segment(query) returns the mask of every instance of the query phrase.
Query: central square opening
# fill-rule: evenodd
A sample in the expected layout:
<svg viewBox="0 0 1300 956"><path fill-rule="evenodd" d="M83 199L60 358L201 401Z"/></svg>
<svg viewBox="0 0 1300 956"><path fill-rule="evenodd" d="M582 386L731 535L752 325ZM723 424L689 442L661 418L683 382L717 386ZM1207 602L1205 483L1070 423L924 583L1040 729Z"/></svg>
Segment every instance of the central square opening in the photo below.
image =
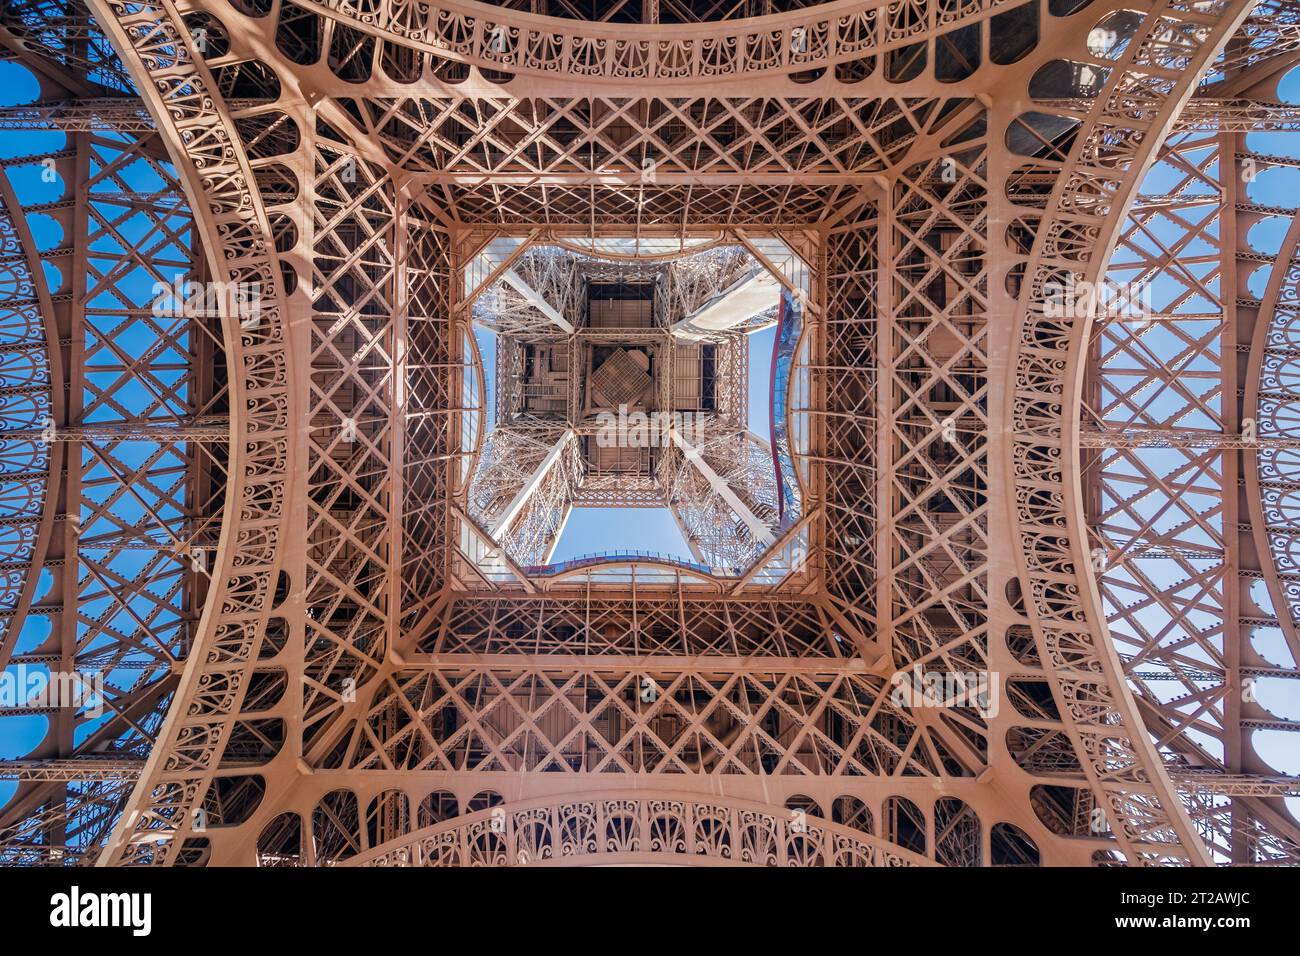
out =
<svg viewBox="0 0 1300 956"><path fill-rule="evenodd" d="M469 269L481 282L465 281L477 352L494 393L483 442L470 479L459 550L478 575L505 587L526 579L551 582L598 567L605 577L658 581L666 573L696 580L742 576L766 555L782 577L798 565L806 535L787 535L802 515L802 498L787 417L787 399L808 300L807 269L780 240L765 240L767 249L723 238L644 255L568 244L499 239L488 243ZM780 270L772 260L800 264Z"/></svg>

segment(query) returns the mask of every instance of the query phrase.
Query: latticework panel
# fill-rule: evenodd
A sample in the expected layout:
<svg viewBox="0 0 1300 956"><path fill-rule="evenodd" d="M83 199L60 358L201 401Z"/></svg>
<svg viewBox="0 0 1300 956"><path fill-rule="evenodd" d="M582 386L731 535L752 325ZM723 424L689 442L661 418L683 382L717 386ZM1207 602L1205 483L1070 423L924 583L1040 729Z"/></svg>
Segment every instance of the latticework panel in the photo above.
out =
<svg viewBox="0 0 1300 956"><path fill-rule="evenodd" d="M631 602L606 593L590 599L565 594L544 598L518 599L486 595L455 595L440 627L420 636L418 648L429 653L567 655L586 657L659 655L752 658L848 657L853 651L833 636L833 619L814 604L795 599L714 601L679 594L674 598L651 592L642 594Z"/></svg>
<svg viewBox="0 0 1300 956"><path fill-rule="evenodd" d="M5 724L14 734L22 721L40 720L44 727L27 759L63 761L61 772L26 776L2 813L4 853L24 862L80 862L99 852L125 798L130 774L105 780L83 761L114 760L136 768L150 752L176 685L176 667L188 654L219 530L226 476L226 453L219 444L186 440L187 427L202 421L218 436L228 415L223 346L201 285L205 272L177 177L155 137L102 132L66 134L66 150L45 153L46 136L18 134L9 179L0 189L32 254L50 264L26 276L26 306L12 298L6 363L11 379L25 369L45 378L44 402L36 382L14 383L7 404L13 415L33 412L7 435L8 461L17 462L28 447L27 473L46 461L51 469L45 496L32 494L42 481L10 471L5 498L16 505L15 491L46 515L8 523L11 535L26 530L31 570L23 598L8 603L8 632L1 658L19 674L37 672L103 689L94 694L8 703ZM25 315L43 326L51 348L24 363L23 340L15 320ZM79 27L94 49L107 43L83 15ZM40 249L24 219L39 215ZM10 270L28 260L14 247ZM67 390L51 403L50 381ZM21 155L24 141L37 155Z"/></svg>
<svg viewBox="0 0 1300 956"><path fill-rule="evenodd" d="M473 438L460 427L467 393L462 386L465 358L452 333L450 294L452 271L449 237L422 206L408 206L406 213L408 306L405 334L406 347L402 463L400 602L400 630L404 633L415 627L444 583L447 554L429 543L449 540L447 503L455 489L464 485L467 456L458 461L455 451L474 452ZM471 411L481 415L481 407Z"/></svg>
<svg viewBox="0 0 1300 956"><path fill-rule="evenodd" d="M723 858L721 841L768 840L739 831L740 804L702 810L719 777L761 806L781 860L841 861L794 838L808 815L878 823L882 845L862 840L843 860L870 863L895 847L939 863L1205 862L1216 809L1180 800L1122 664L1108 638L1080 487L1080 386L1093 315L1061 317L1049 308L1053 284L1100 277L1138 181L1185 96L1246 13L1247 2L1166 2L1126 20L1124 43L1088 42L1114 5L1086 13L1047 5L852 4L826 19L814 8L653 42L641 27L617 50L577 19L545 36L503 9L500 25L453 8L382 3L361 25L351 4L280 4L267 11L199 0L184 9L226 22L221 44L202 50L171 1L92 0L155 113L220 278L257 276L268 292L261 316L224 315L232 382L227 514L204 622L105 862L336 862L352 859L519 863L518 852L584 855L592 827L614 827L617 860L640 852L655 803L679 799L687 846ZM733 428L662 449L658 473L700 562L726 572L660 567L656 577L522 574L548 548L577 479L570 445L541 440L542 422L512 418L483 450L481 495L463 470L479 448L472 380L479 373L459 293L490 225L535 242L708 235L743 224L735 239L783 258L773 271L803 322L790 406L801 512L780 523L784 499L753 477L771 453ZM1001 678L980 700L941 703L897 693L899 678L925 671ZM797 540L815 552L778 583L746 564ZM1065 54L1087 64L1096 83L1063 93L1045 82ZM629 791L627 813L572 799L602 777ZM503 385L523 375L523 358L503 348ZM535 441L527 459L503 451L515 432ZM493 808L508 805L504 845L493 839Z"/></svg>
<svg viewBox="0 0 1300 956"><path fill-rule="evenodd" d="M826 528L822 559L828 593L869 631L874 630L877 587L877 484L878 402L879 314L878 211L874 202L860 208L849 223L831 230L826 242L826 305L823 331L825 367L815 378L824 396L824 421L812 416L820 443L825 449L822 481L825 489Z"/></svg>
<svg viewBox="0 0 1300 956"><path fill-rule="evenodd" d="M1274 521L1262 516L1268 480L1255 481L1256 466L1286 453L1251 446L1283 434L1268 425L1269 410L1283 407L1265 398L1269 385L1252 390L1259 366L1254 356L1273 305L1261 304L1251 272L1280 275L1286 258L1250 247L1258 225L1283 211L1254 201L1255 179L1271 159L1255 154L1225 116L1222 128L1176 133L1166 140L1135 201L1099 296L1090 360L1094 386L1082 412L1084 426L1112 434L1149 433L1148 448L1113 446L1088 453L1087 501L1094 538L1091 546L1112 638L1137 693L1144 720L1176 779L1189 813L1216 859L1249 862L1295 858L1296 827L1278 799L1267 799L1265 790L1235 793L1225 783L1246 769L1268 773L1254 737L1273 717L1256 698L1255 683L1286 671L1263 657L1256 638L1278 627L1276 607L1286 561L1260 547ZM1243 24L1206 82L1231 85L1273 83L1288 61L1285 48L1254 72L1264 7ZM1288 29L1282 16L1274 22L1282 35Z"/></svg>
<svg viewBox="0 0 1300 956"><path fill-rule="evenodd" d="M961 103L945 138L949 151L903 169L892 196L889 284L885 295L890 338L889 385L891 430L880 470L889 476L890 538L880 546L887 557L893 653L900 666L932 662L937 669L956 671L987 670L988 540L988 395L987 162L983 112Z"/></svg>
<svg viewBox="0 0 1300 956"><path fill-rule="evenodd" d="M311 245L312 332L310 350L312 385L307 407L312 425L307 461L308 516L304 600L306 615L304 709L305 733L336 709L344 696L369 677L385 654L391 600L389 567L395 488L391 463L394 426L394 327L399 291L395 286L396 224L394 187L383 171L328 143L329 129L321 129L315 156Z"/></svg>
<svg viewBox="0 0 1300 956"><path fill-rule="evenodd" d="M640 673L595 670L566 674L526 671L439 668L395 673L371 701L369 710L339 757L349 769L662 774L963 775L962 763L911 718L894 707L882 679L838 674L709 674L706 668L679 672L664 666L650 666Z"/></svg>

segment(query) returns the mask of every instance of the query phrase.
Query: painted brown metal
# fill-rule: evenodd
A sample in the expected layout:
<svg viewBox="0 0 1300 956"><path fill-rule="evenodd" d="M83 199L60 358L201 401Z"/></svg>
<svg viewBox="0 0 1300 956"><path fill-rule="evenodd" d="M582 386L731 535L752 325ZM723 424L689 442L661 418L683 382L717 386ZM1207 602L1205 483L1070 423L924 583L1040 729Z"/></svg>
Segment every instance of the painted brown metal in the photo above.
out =
<svg viewBox="0 0 1300 956"><path fill-rule="evenodd" d="M1187 350L1228 354L1261 334L1241 302L1242 198L1225 180L1212 211L1193 219L1199 200L1138 195L1153 162L1183 164L1189 181L1209 178L1208 141L1221 169L1248 156L1242 131L1295 120L1274 103L1277 74L1296 59L1287 7L1236 0L1162 0L1133 15L1118 0L943 3L841 0L748 19L723 19L728 4L645 3L633 24L583 22L567 2L518 10L472 2L90 0L90 9L144 100L109 106L64 83L36 119L72 128L83 150L110 115L170 158L213 280L260 284L260 312L223 314L193 372L223 358L220 476L189 417L180 425L193 471L213 489L175 547L217 549L210 571L187 582L198 618L184 654L136 695L171 693L165 717L128 761L114 763L64 743L12 768L28 789L4 814L5 840L36 860L66 853L56 788L96 775L116 824L85 852L103 865L202 863L257 865L662 862L883 865L1255 863L1293 860L1299 834L1280 801L1295 787L1253 757L1250 732L1269 716L1231 698L1263 664L1247 649L1251 610L1232 589L1254 571L1279 600L1285 590L1254 495L1261 484L1244 427L1259 374L1225 359L1217 387L1249 399L1198 431L1121 399L1101 408L1099 381L1132 357L1145 378L1175 388L1179 365L1107 334L1106 316L1054 309L1053 285L1100 282L1109 266L1136 252L1152 275L1181 253L1141 245L1143 221L1175 211L1193 238L1220 221L1216 327ZM636 561L617 584L598 566L546 580L506 555L500 579L473 571L466 540L491 548L489 512L510 502L535 554L554 541L568 458L541 426L482 443L484 370L468 332L475 298L509 272L563 315L565 280L528 249L579 249L613 237L735 242L764 257L778 238L810 277L806 289L767 263L803 309L804 330L785 413L808 437L796 452L804 516L766 558L808 536L798 569L729 578ZM1116 544L1102 489L1156 443L1198 474L1219 467L1225 524L1201 518L1202 533ZM1206 549L1223 557L1213 575L1224 623L1210 659L1168 648L1117 595L1116 567L1137 568L1122 587L1184 617L1193 609L1137 563L1159 557L1200 570ZM991 679L983 702L939 706L903 692L924 673ZM1223 681L1195 712L1150 690L1165 675L1199 694L1195 665ZM463 272L495 239L523 240L468 287ZM475 510L468 481L479 461L493 462L493 508ZM1172 500L1199 480L1149 473L1139 491ZM1258 321L1290 292L1291 235ZM1061 60L1087 67L1085 90L1052 85ZM77 555L75 534L57 546L51 518L42 554ZM92 430L68 433L68 448L112 447ZM1223 740L1223 759L1207 760L1196 733ZM1222 53L1223 77L1197 85ZM1098 568L1096 543L1121 554Z"/></svg>

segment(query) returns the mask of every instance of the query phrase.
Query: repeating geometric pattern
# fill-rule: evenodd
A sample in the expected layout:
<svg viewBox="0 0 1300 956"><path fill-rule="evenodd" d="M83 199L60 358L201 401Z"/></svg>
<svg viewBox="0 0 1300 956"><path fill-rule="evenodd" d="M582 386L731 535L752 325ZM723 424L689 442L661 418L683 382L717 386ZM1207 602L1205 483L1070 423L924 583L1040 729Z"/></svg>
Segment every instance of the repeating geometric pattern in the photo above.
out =
<svg viewBox="0 0 1300 956"><path fill-rule="evenodd" d="M1234 693L1262 665L1242 649L1248 610L1292 633L1287 452L1294 220L1263 301L1242 294L1236 167L1249 156L1240 134L1173 122L1207 67L1203 95L1246 103L1293 38L1289 7L1236 0L1166 0L1136 14L1107 3L856 3L735 21L747 3L602 4L607 26L576 0L554 0L551 23L457 4L91 0L96 18L67 19L113 57L100 82L145 97L157 134L78 131L74 152L84 244L69 288L42 283L14 196L2 197L12 347L0 340L0 369L19 378L10 408L47 407L71 437L40 458L29 435L5 437L27 486L8 494L28 528L9 569L16 617L48 613L56 633L33 653L49 662L101 662L139 677L114 688L101 725L59 712L2 824L5 858L30 862L448 865L712 859L771 865L1283 862L1294 858L1295 828L1248 745L1265 718ZM677 449L663 456L664 482L703 564L754 563L722 577L677 568L533 577L573 499L573 455L546 477L498 544L504 575L485 574L490 528L560 438L531 422L486 436L482 365L468 323L491 310L533 335L547 333L535 302L488 309L461 270L510 268L559 312L575 309L549 250L629 237L787 250L774 274L797 303L804 336L789 373L797 522L767 551ZM746 393L731 391L699 453L756 517L776 528L782 505L775 485L741 486L766 450L735 431ZM160 318L127 275L170 276L257 282L261 301L197 321ZM1052 290L1107 274L1157 283L1161 323L1141 330L1093 309L1061 315ZM998 675L984 702L937 708L896 693L901 677ZM687 314L708 295L677 276L667 281L671 313ZM1269 444L1257 455L1237 449L1252 412ZM697 23L662 40L627 20ZM39 563L52 571L58 606L32 593ZM25 4L13 22L38 40L40 4ZM523 359L503 348L498 395ZM67 52L50 60L72 76L91 66ZM229 425L230 443L184 437ZM1255 313L1258 343L1241 339L1242 315ZM1272 607L1243 605L1260 581ZM722 358L734 378L745 374L743 353ZM145 169L159 184L132 200ZM1140 185L1156 162L1162 192ZM526 236L509 257L492 243Z"/></svg>
<svg viewBox="0 0 1300 956"><path fill-rule="evenodd" d="M48 489L39 523L11 519L6 526L18 541L39 534L40 556L33 551L22 597L9 603L3 658L21 674L63 668L103 679L103 705L65 708L18 703L12 720L44 714L47 731L31 755L64 763L64 772L25 781L4 810L3 852L14 861L76 861L99 849L127 793L121 768L138 767L153 746L176 683L176 664L185 657L206 589L209 559L219 532L226 466L225 448L176 437L183 423L198 420L224 421L228 414L223 382L211 370L223 362L223 348L211 318L158 291L195 274L193 225L170 164L160 159L157 138L83 132L61 154L15 158L13 176L40 169L63 195L51 201L20 203L9 181L0 190L17 220L38 214L57 223L63 239L40 254L47 267L30 270L10 301L7 369L45 380L14 385L6 401L16 419L5 441L8 462L26 461L26 475L7 488ZM24 363L22 316L45 315L47 342L37 363ZM16 237L23 233L35 255L26 225L16 229L9 268L17 274L37 261L24 259ZM77 775L76 761L88 758L110 765L107 774ZM62 429L83 438L60 440Z"/></svg>
<svg viewBox="0 0 1300 956"><path fill-rule="evenodd" d="M593 862L667 862L701 857L754 866L919 866L934 865L923 857L836 821L794 822L756 807L666 799L648 801L614 796L608 799L510 808L497 807L413 833L381 849L347 860L352 866L475 866L525 865L563 860L575 863L594 856Z"/></svg>

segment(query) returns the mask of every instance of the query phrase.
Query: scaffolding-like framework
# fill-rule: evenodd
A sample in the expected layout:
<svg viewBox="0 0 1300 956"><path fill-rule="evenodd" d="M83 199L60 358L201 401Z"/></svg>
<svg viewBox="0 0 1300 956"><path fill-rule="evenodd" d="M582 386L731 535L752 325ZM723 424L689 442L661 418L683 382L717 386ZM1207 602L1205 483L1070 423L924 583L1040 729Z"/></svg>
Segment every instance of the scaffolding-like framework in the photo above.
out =
<svg viewBox="0 0 1300 956"><path fill-rule="evenodd" d="M770 443L748 431L748 350L745 335L774 321L779 282L743 245L723 245L666 255L601 258L519 240L497 246L497 258L485 264L483 284L468 289L475 321L495 331L497 399L494 426L478 459L468 492L470 517L485 533L519 569L548 565L573 506L668 507L697 563L715 573L737 576L752 565L774 538L782 516L775 500L775 465ZM762 274L768 284L747 300L735 299L735 291ZM500 565L495 547L464 557L481 567ZM702 331L691 322L705 312L724 316ZM643 355L644 369L628 356L628 348ZM519 321L525 311L534 321Z"/></svg>
<svg viewBox="0 0 1300 956"><path fill-rule="evenodd" d="M0 48L40 82L34 102L0 110L0 129L61 132L65 146L3 161L6 171L53 169L54 197L31 198L0 175L0 386L4 391L0 663L109 673L106 712L5 701L0 720L48 719L38 747L0 767L19 787L0 811L0 861L16 863L323 865L661 861L666 857L796 865L1265 864L1298 861L1300 829L1283 801L1300 787L1261 757L1258 734L1300 729L1262 704L1255 682L1299 677L1295 422L1300 216L1253 200L1248 185L1258 171L1300 162L1250 149L1249 131L1300 129L1277 83L1300 59L1299 11L1287 0L1157 0L1135 12L1116 0L839 0L823 4L690 1L14 0L0 16ZM658 337L744 281L773 278L800 316L784 354L784 428L800 510L783 526L778 489L740 475L774 474L767 445L743 429L743 334L772 315L716 337L725 390L706 436L668 445L641 486L613 477L584 489L576 373L558 416L524 407L525 341L561 343L575 373L588 330L584 277L656 268L708 250L712 273L660 273ZM634 556L543 571L569 505L679 501L695 563ZM159 308L149 290L176 277L258 289L214 311ZM1059 297L1109 280L1158 290L1141 319ZM924 674L988 679L983 696L940 705L899 691ZM475 320L497 332L496 425L488 434ZM1249 228L1275 215L1289 223L1276 255L1251 250ZM53 246L31 223L38 213L61 226Z"/></svg>

